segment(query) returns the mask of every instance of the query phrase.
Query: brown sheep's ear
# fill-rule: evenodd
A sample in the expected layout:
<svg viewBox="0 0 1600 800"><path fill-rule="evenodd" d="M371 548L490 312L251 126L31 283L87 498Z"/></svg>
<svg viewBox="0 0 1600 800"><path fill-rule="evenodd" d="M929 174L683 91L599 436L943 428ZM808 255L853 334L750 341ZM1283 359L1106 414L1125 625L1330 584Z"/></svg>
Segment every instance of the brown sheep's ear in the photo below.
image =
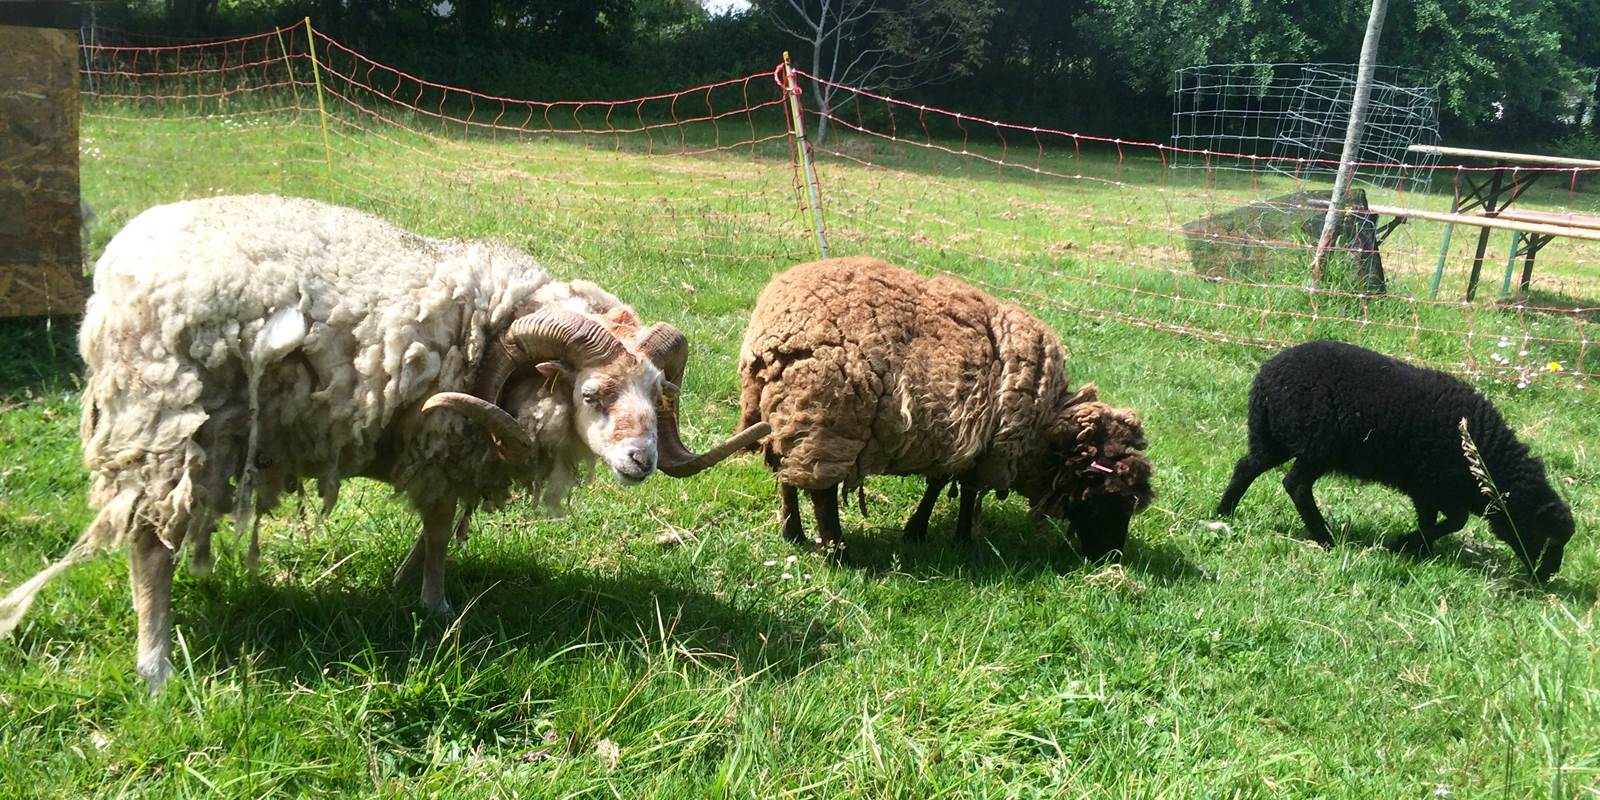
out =
<svg viewBox="0 0 1600 800"><path fill-rule="evenodd" d="M1069 406L1077 405L1082 403L1098 401L1098 389L1096 384L1090 383L1084 385L1063 404Z"/></svg>

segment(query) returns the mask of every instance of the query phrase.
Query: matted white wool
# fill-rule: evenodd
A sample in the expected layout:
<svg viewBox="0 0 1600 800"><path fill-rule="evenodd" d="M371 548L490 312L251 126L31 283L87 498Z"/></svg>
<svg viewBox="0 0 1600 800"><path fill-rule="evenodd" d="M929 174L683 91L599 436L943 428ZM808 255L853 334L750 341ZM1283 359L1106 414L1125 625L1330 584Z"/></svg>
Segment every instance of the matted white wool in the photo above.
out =
<svg viewBox="0 0 1600 800"><path fill-rule="evenodd" d="M95 269L95 288L80 331L80 350L87 369L80 432L96 517L67 555L12 591L0 604L0 636L11 633L46 582L68 567L123 542L133 525L150 525L173 551L194 535L209 536L218 515L231 507L242 532L304 478L315 478L329 508L344 477L380 476L421 508L447 500L492 508L503 503L513 482L530 484L547 507L559 507L593 456L568 434L571 417L555 403L537 415L536 458L510 468L485 447L485 434L458 414L417 415L419 403L439 391L466 391L492 337L516 315L544 303L598 316L622 304L590 282L557 283L530 256L503 244L421 237L363 212L302 199L267 196L229 196L182 202L145 210L112 239Z"/></svg>

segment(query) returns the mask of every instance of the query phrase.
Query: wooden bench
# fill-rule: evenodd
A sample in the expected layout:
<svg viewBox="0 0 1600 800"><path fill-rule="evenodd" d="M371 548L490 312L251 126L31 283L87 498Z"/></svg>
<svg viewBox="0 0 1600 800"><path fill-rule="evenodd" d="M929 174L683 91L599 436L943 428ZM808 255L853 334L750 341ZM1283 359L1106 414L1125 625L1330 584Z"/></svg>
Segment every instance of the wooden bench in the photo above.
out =
<svg viewBox="0 0 1600 800"><path fill-rule="evenodd" d="M1446 261L1454 224L1477 226L1480 232L1466 291L1466 299L1473 299L1479 281L1490 232L1495 229L1511 230L1514 234L1506 267L1502 293L1510 294L1515 261L1520 255L1525 259L1520 285L1523 294L1529 290L1535 256L1544 246L1557 237L1600 241L1600 217L1579 214L1544 212L1507 208L1542 176L1570 172L1575 176L1580 170L1600 170L1600 161L1594 160L1428 145L1411 145L1408 151L1425 154L1492 161L1497 165L1486 180L1480 180L1471 172L1460 172L1465 191L1457 191L1450 213L1391 208L1380 212L1447 222L1434 279L1431 296L1436 297ZM1515 165L1535 165L1541 169L1519 170Z"/></svg>

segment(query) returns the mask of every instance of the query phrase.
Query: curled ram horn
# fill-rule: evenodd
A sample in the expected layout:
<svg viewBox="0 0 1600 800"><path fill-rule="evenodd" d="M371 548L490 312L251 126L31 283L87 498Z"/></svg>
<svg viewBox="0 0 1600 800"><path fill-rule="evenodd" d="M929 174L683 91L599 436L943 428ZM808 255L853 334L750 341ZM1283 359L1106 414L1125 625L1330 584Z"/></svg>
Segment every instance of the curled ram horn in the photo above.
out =
<svg viewBox="0 0 1600 800"><path fill-rule="evenodd" d="M690 477L754 443L771 432L771 426L765 422L759 422L739 432L721 444L701 454L692 453L682 442L678 422L678 395L687 361L687 339L676 327L666 323L658 323L638 334L636 341L636 350L651 360L663 373L667 382L657 413L658 445L658 467L663 473L676 478Z"/></svg>
<svg viewBox="0 0 1600 800"><path fill-rule="evenodd" d="M557 360L577 369L609 361L625 352L621 342L599 322L573 312L556 309L541 309L516 319L486 352L475 393L442 392L430 397L421 410L425 413L438 408L449 409L472 419L491 433L501 449L501 456L509 462L518 463L526 459L533 450L533 442L514 417L501 406L502 395L510 377L520 369L531 368L542 361Z"/></svg>
<svg viewBox="0 0 1600 800"><path fill-rule="evenodd" d="M474 395L498 406L505 387L514 372L550 360L559 361L577 369L610 361L625 352L622 344L603 324L583 315L563 310L546 308L517 318L486 352Z"/></svg>
<svg viewBox="0 0 1600 800"><path fill-rule="evenodd" d="M449 409L474 421L490 432L500 447L502 457L508 462L519 463L527 459L533 448L533 442L514 417L499 406L473 395L459 392L439 392L430 397L421 408L424 414L440 408Z"/></svg>

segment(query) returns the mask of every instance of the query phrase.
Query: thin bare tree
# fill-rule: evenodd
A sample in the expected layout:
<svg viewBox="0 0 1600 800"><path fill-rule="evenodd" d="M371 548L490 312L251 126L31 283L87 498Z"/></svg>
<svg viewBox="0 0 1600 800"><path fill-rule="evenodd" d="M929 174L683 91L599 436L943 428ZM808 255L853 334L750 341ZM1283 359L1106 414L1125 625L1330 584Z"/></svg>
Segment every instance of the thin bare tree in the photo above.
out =
<svg viewBox="0 0 1600 800"><path fill-rule="evenodd" d="M995 12L994 0L763 0L757 3L779 30L803 43L801 70L813 77L810 88L820 117L814 134L818 142L823 141L840 84L876 91L901 91L962 76L981 62L987 29Z"/></svg>

